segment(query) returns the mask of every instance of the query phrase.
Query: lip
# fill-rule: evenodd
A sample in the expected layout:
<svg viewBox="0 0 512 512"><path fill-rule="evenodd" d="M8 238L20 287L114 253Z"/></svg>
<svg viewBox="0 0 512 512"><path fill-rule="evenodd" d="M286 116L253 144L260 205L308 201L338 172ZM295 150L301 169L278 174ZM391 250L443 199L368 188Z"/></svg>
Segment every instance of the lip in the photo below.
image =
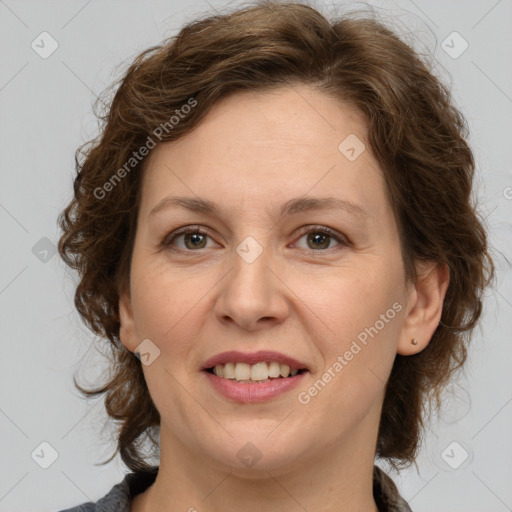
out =
<svg viewBox="0 0 512 512"><path fill-rule="evenodd" d="M293 389L306 377L307 373L301 373L294 376L280 379L275 379L268 382L260 383L247 383L234 381L217 376L205 371L203 373L215 390L225 397L239 403L257 403L266 402Z"/></svg>
<svg viewBox="0 0 512 512"><path fill-rule="evenodd" d="M212 368L218 364L225 364L231 362L235 363L239 362L253 365L260 362L273 361L287 365L291 368L297 369L308 370L307 365L291 357L281 353L273 351L261 351L250 353L235 351L228 351L216 355L207 360L204 364L202 369L205 370ZM248 384L254 386L258 384Z"/></svg>

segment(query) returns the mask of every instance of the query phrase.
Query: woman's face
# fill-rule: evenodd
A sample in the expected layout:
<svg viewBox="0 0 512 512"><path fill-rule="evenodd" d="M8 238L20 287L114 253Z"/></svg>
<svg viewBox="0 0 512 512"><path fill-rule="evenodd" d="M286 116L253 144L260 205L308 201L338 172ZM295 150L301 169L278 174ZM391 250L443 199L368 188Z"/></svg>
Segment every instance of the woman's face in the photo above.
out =
<svg viewBox="0 0 512 512"><path fill-rule="evenodd" d="M152 399L161 416L162 458L167 450L212 467L228 467L243 472L255 465L255 469L280 471L345 450L345 454L366 442L373 455L384 390L396 353L412 338L406 318L417 293L405 280L398 233L383 175L367 144L367 126L356 109L302 85L261 93L238 93L220 101L195 130L175 142L161 144L148 156L130 274L130 293L121 297L121 339L129 350L142 352L143 370ZM290 377L286 364L299 373ZM193 233L180 233L184 227Z"/></svg>

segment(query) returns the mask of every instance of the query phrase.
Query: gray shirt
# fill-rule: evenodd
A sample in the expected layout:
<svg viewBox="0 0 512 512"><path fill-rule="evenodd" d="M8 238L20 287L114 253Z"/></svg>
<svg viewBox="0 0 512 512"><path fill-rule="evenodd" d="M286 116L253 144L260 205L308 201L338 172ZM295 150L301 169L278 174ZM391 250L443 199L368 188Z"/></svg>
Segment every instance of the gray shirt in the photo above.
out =
<svg viewBox="0 0 512 512"><path fill-rule="evenodd" d="M158 467L154 466L151 470L134 472L127 474L121 483L116 485L102 498L95 503L89 502L60 512L130 512L133 497L145 491L154 481L158 472ZM380 512L412 512L409 506L400 495L393 481L378 466L374 466L373 479L373 490L374 498Z"/></svg>

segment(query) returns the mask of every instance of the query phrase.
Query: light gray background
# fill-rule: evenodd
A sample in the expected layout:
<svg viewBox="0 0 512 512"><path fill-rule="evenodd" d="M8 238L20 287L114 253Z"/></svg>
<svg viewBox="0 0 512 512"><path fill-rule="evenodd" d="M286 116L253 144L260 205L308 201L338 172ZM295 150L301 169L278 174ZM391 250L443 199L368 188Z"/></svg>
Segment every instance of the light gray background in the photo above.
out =
<svg viewBox="0 0 512 512"><path fill-rule="evenodd" d="M92 381L104 370L89 333L81 324L72 304L74 279L51 249L58 239L56 217L70 198L76 147L96 134L97 125L91 109L92 101L117 75L120 63L131 60L138 52L175 33L182 24L205 12L240 4L201 0L191 1L30 1L0 0L0 135L0 220L2 231L0 294L2 356L0 360L0 512L55 511L89 500L99 499L127 472L117 458L106 467L94 466L112 453L111 431L99 431L105 417L101 400L86 402L77 396L71 377L83 362L85 375ZM499 512L512 510L512 387L511 376L512 281L509 262L512 254L512 70L510 64L512 1L404 1L367 3L392 18L410 41L413 36L425 52L434 52L439 72L452 84L455 100L470 122L472 143L478 163L477 192L490 230L498 268L496 289L488 294L481 328L476 331L465 375L452 389L443 418L433 422L416 466L394 477L415 512ZM59 45L53 54L44 60L30 46L43 30L49 32ZM42 469L30 455L45 440L57 451L58 457L48 469ZM470 46L455 60L443 48L443 41L456 30ZM449 454L456 464L466 451L469 459L453 470L440 455L454 441L458 443ZM460 50L461 40L452 38L445 43ZM334 2L342 12L347 3ZM315 3L320 9L333 2Z"/></svg>

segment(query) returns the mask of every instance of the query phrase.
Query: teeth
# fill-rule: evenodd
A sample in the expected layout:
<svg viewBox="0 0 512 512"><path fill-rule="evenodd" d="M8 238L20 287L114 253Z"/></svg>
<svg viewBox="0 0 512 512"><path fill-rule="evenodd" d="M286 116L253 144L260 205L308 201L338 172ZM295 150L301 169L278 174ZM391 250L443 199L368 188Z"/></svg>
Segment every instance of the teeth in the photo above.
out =
<svg viewBox="0 0 512 512"><path fill-rule="evenodd" d="M245 380L249 380L251 377L251 367L249 364L243 363L237 363L235 366L235 379L238 381Z"/></svg>
<svg viewBox="0 0 512 512"><path fill-rule="evenodd" d="M269 369L268 373L269 377L274 378L276 378L280 376L280 365L278 362L272 361L269 365Z"/></svg>
<svg viewBox="0 0 512 512"><path fill-rule="evenodd" d="M226 363L224 366L223 374L222 376L225 378L230 379L234 379L235 377L235 367L234 363ZM216 366L221 366L222 368L222 365L218 365ZM220 375L216 374L219 376L221 376Z"/></svg>
<svg viewBox="0 0 512 512"><path fill-rule="evenodd" d="M281 377L288 377L288 376L290 372L290 367L287 365L280 365L280 373Z"/></svg>
<svg viewBox="0 0 512 512"><path fill-rule="evenodd" d="M284 378L297 375L299 369L292 369L287 365L279 363L275 361L269 362L259 362L253 365L239 362L235 363L230 362L223 365L219 364L214 367L212 372L217 376L232 380L236 380L240 382L266 382L273 378L273 379L281 377Z"/></svg>
<svg viewBox="0 0 512 512"><path fill-rule="evenodd" d="M268 379L269 374L267 365L265 362L261 362L251 366L250 375L251 380L258 381Z"/></svg>

